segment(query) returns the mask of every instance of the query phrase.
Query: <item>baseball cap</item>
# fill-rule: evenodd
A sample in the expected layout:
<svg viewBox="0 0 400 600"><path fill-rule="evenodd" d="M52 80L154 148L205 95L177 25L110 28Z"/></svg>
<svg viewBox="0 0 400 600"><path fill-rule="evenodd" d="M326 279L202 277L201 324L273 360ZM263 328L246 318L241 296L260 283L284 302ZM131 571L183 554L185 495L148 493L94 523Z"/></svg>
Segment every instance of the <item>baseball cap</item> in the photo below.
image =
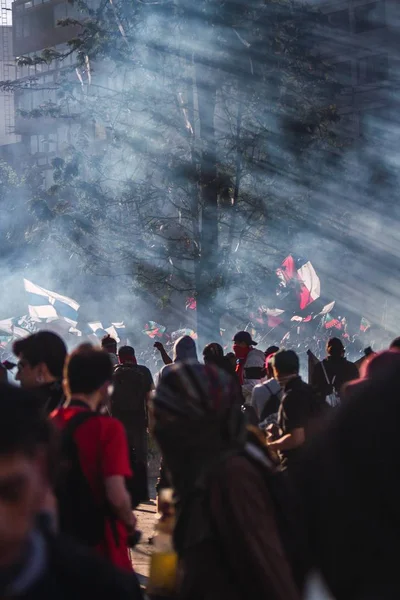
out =
<svg viewBox="0 0 400 600"><path fill-rule="evenodd" d="M258 345L257 342L253 341L251 336L249 332L244 331L240 331L234 335L233 341L236 343L243 343L243 342L249 346L254 346Z"/></svg>

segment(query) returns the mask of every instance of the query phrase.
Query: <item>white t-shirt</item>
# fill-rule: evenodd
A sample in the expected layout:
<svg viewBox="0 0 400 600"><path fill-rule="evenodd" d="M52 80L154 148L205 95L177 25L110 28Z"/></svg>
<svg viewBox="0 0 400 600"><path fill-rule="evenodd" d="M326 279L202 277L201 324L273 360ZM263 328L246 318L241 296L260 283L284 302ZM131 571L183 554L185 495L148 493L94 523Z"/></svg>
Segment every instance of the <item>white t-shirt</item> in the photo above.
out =
<svg viewBox="0 0 400 600"><path fill-rule="evenodd" d="M274 395L280 395L281 391L280 386L278 382L274 377L268 380L264 380L253 388L252 393L251 405L252 405L259 419L261 419L261 415L266 404L270 397Z"/></svg>
<svg viewBox="0 0 400 600"><path fill-rule="evenodd" d="M265 356L263 352L257 349L253 348L249 353L246 360L244 367L244 379L242 388L242 392L246 403L249 404L251 400L251 396L254 386L260 383L260 379L247 379L245 373L246 373L246 369L255 367L258 368L264 368L265 364Z"/></svg>

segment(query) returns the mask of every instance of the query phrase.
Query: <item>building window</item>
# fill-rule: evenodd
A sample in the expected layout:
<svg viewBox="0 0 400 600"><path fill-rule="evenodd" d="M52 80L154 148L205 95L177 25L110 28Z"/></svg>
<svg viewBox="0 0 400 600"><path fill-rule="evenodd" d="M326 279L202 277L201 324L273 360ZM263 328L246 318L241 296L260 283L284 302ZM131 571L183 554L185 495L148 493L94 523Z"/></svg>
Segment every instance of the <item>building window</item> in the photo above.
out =
<svg viewBox="0 0 400 600"><path fill-rule="evenodd" d="M364 5L358 6L354 8L354 23L355 33L361 33L373 30L385 26L385 5L384 0L380 1L374 2Z"/></svg>
<svg viewBox="0 0 400 600"><path fill-rule="evenodd" d="M37 135L34 135L30 138L31 154L35 154L39 152L39 139Z"/></svg>
<svg viewBox="0 0 400 600"><path fill-rule="evenodd" d="M350 31L350 13L348 9L337 11L328 15L328 22L331 27L339 29L346 31Z"/></svg>
<svg viewBox="0 0 400 600"><path fill-rule="evenodd" d="M381 54L379 55L372 55L360 59L358 66L358 82L361 84L366 84L382 82L388 79L389 67L388 54Z"/></svg>
<svg viewBox="0 0 400 600"><path fill-rule="evenodd" d="M15 19L15 35L16 39L18 39L22 38L23 26L23 19L20 17Z"/></svg>
<svg viewBox="0 0 400 600"><path fill-rule="evenodd" d="M30 17L26 16L24 17L23 18L23 38L30 37L31 33L31 21Z"/></svg>
<svg viewBox="0 0 400 600"><path fill-rule="evenodd" d="M25 9L29 9L33 7L33 0L28 0L28 1L24 3L24 7Z"/></svg>

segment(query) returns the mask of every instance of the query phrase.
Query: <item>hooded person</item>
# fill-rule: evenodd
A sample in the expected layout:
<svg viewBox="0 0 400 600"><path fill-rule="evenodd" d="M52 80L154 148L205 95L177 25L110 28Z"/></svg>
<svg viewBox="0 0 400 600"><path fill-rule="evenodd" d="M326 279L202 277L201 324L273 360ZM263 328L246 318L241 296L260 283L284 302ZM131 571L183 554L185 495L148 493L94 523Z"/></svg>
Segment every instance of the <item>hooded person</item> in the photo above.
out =
<svg viewBox="0 0 400 600"><path fill-rule="evenodd" d="M245 331L239 331L233 338L234 343L233 348L237 361L236 373L242 386L242 392L246 403L250 404L252 391L255 385L259 384L261 379L265 376L265 353L253 347L259 345L252 338L249 332Z"/></svg>
<svg viewBox="0 0 400 600"><path fill-rule="evenodd" d="M187 335L179 338L176 341L173 348L173 364L167 364L162 368L158 374L157 378L157 382L161 380L165 376L169 373L174 363L193 361L198 362L198 359L195 341L191 337Z"/></svg>
<svg viewBox="0 0 400 600"><path fill-rule="evenodd" d="M173 365L166 376L162 378L156 390L153 404L154 416L154 435L160 447L177 496L177 518L174 536L174 545L178 554L180 575L178 594L182 600L197 598L204 600L226 597L232 600L267 597L276 600L293 600L299 598L284 554L275 520L272 502L265 477L254 463L245 456L246 432L241 406L241 396L232 377L212 364L202 365L197 362L186 362Z"/></svg>
<svg viewBox="0 0 400 600"><path fill-rule="evenodd" d="M176 340L173 349L173 362L170 364L166 364L159 372L156 376L156 385L158 386L162 379L170 373L174 366L174 364L185 363L189 361L200 364L198 360L196 346L194 340L189 336L183 336ZM161 489L170 487L170 483L168 474L165 468L164 460L162 459L161 461L159 477L156 485L157 495L159 496ZM151 413L149 416L151 421Z"/></svg>

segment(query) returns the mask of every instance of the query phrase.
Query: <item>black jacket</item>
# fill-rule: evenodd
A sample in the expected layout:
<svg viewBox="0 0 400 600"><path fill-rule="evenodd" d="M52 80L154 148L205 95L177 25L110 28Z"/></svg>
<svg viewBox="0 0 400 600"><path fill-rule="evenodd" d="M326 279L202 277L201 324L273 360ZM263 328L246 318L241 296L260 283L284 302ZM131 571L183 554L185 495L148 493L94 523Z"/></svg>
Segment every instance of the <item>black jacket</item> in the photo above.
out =
<svg viewBox="0 0 400 600"><path fill-rule="evenodd" d="M312 381L312 387L319 398L325 400L327 396L333 392L332 386L329 385L326 379L322 366L322 363L324 365L329 382L334 381L334 388L341 395L341 390L344 384L355 379L359 378L359 372L357 366L344 358L338 358L328 357L316 365L313 372Z"/></svg>
<svg viewBox="0 0 400 600"><path fill-rule="evenodd" d="M36 396L38 402L38 406L43 412L45 416L49 416L55 409L60 407L64 400L64 396L61 381L56 381L51 383L42 385L36 388L32 389L32 393Z"/></svg>

